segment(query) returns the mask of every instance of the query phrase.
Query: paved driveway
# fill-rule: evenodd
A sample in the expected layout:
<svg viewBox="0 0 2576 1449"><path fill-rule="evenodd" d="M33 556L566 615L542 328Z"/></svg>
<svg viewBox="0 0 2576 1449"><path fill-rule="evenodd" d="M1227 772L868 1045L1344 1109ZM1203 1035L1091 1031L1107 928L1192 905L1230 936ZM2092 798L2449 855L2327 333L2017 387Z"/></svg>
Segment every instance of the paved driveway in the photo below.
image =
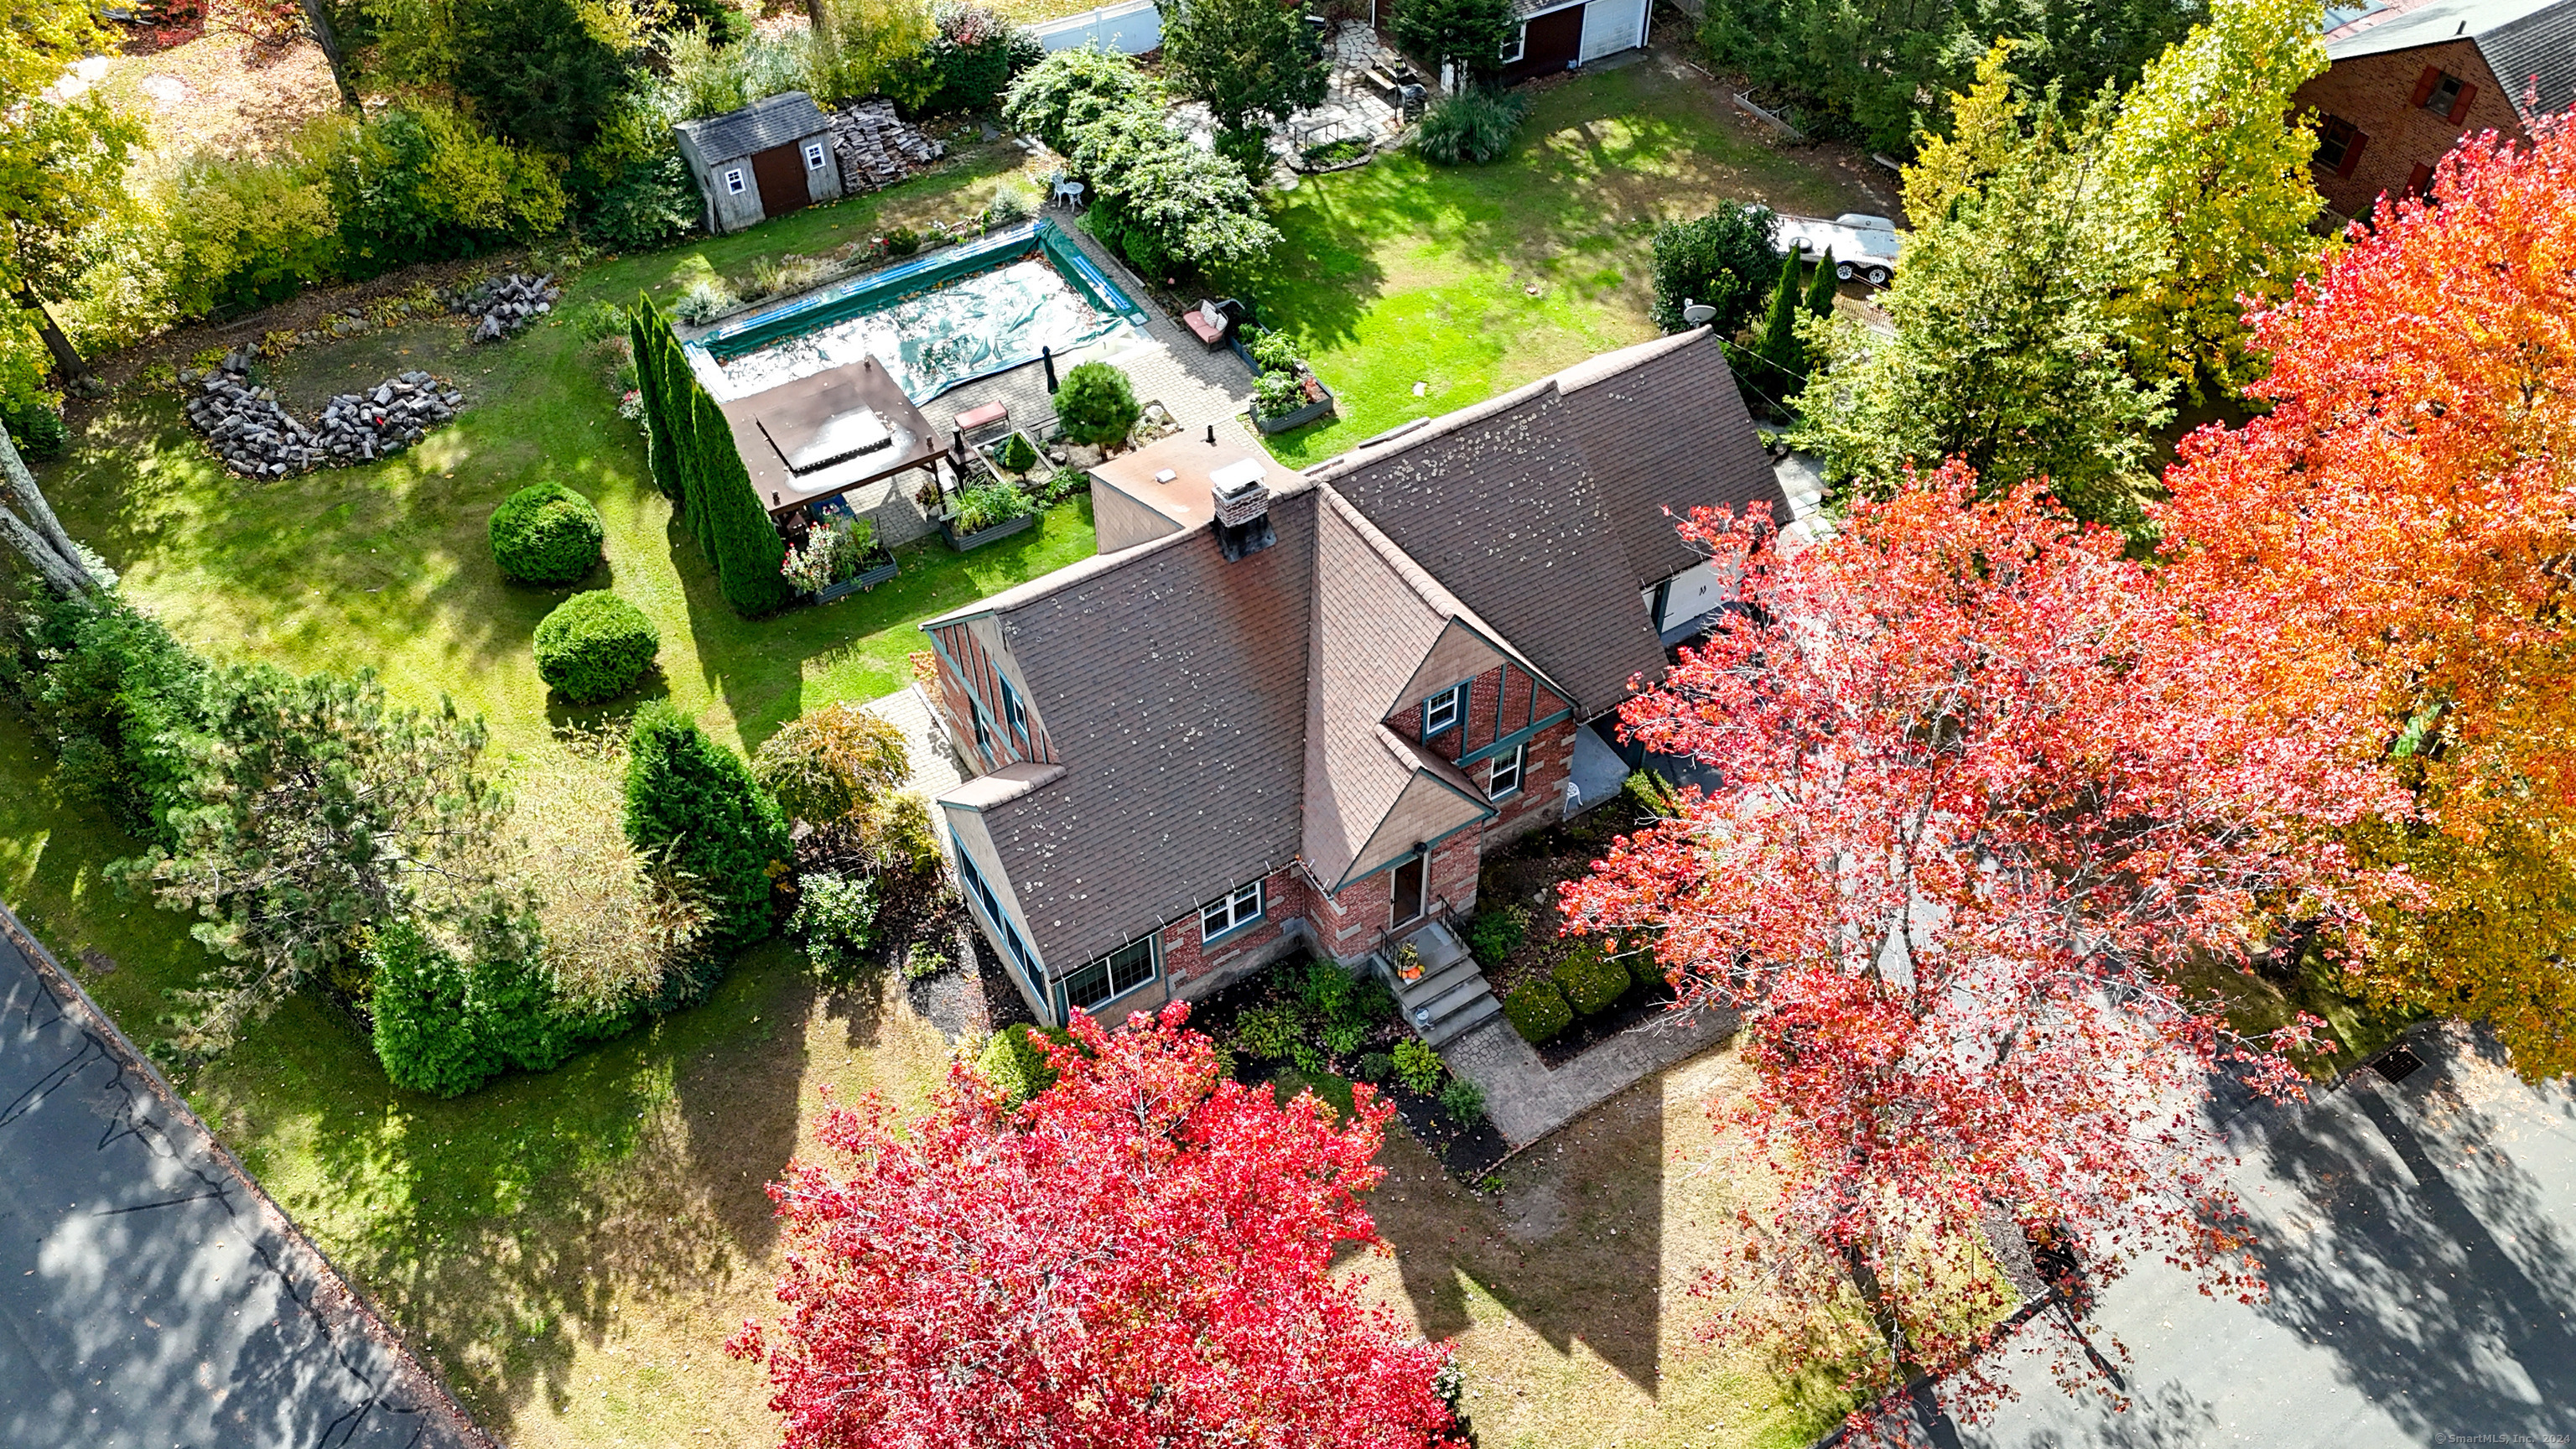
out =
<svg viewBox="0 0 2576 1449"><path fill-rule="evenodd" d="M2395 1084L2368 1073L2300 1108L2236 1103L2223 1118L2242 1160L2237 1184L2256 1216L2273 1296L2259 1307L2204 1299L2174 1270L2144 1265L2106 1292L2094 1318L2133 1353L2127 1386L2135 1406L2125 1415L2063 1395L2028 1352L2009 1360L2024 1396L1984 1426L1929 1425L1928 1441L1998 1449L2085 1446L2257 1445L2368 1449L2455 1444L2576 1445L2576 1100L2563 1083L2539 1090L2522 1085L2462 1031L2419 1030L2414 1041L2427 1065Z"/></svg>
<svg viewBox="0 0 2576 1449"><path fill-rule="evenodd" d="M340 1280L129 1050L51 965L32 961L15 918L0 911L0 1444L12 1449L378 1449L478 1449L488 1443L350 1297Z"/></svg>

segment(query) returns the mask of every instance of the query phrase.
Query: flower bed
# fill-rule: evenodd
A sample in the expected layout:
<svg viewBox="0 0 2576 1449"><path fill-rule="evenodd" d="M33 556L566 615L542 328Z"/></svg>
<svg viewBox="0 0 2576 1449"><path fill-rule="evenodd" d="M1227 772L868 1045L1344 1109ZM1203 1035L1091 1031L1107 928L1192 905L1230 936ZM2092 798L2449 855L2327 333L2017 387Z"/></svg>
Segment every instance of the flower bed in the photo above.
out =
<svg viewBox="0 0 2576 1449"><path fill-rule="evenodd" d="M1030 529L1037 523L1037 516L1033 513L1014 518L974 531L960 531L954 519L942 520L940 526L943 537L953 550L965 552Z"/></svg>
<svg viewBox="0 0 2576 1449"><path fill-rule="evenodd" d="M789 547L781 565L781 573L802 596L814 603L830 602L854 592L870 589L897 576L900 568L890 551L877 542L871 520L845 516L835 521L819 522L808 531L803 547Z"/></svg>
<svg viewBox="0 0 2576 1449"><path fill-rule="evenodd" d="M1256 373L1257 379L1249 411L1255 427L1265 435L1283 433L1312 423L1334 413L1335 398L1281 333L1256 327L1245 327L1231 344L1236 352Z"/></svg>

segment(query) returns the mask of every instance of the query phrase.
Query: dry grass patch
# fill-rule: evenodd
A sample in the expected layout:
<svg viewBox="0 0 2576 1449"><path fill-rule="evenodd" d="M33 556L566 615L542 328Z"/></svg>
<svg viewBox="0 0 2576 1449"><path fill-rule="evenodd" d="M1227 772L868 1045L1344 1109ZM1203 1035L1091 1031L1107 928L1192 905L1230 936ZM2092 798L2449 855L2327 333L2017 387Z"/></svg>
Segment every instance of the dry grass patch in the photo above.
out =
<svg viewBox="0 0 2576 1449"><path fill-rule="evenodd" d="M305 122L336 109L339 99L326 61L309 39L272 49L233 32L212 31L166 50L115 57L99 84L100 93L146 122L149 151L177 161L199 152L227 155L262 154L278 148Z"/></svg>

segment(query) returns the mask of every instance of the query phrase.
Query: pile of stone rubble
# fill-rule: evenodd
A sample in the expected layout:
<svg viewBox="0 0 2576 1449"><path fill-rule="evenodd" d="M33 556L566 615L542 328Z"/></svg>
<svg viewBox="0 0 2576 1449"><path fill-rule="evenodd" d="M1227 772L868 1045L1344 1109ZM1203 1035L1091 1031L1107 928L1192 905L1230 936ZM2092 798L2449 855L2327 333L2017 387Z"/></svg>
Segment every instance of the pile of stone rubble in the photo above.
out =
<svg viewBox="0 0 2576 1449"><path fill-rule="evenodd" d="M879 97L832 113L830 119L835 134L834 147L846 190L852 194L893 184L909 177L915 169L942 157L945 146L898 119L892 101Z"/></svg>
<svg viewBox="0 0 2576 1449"><path fill-rule="evenodd" d="M339 395L328 403L317 426L309 426L285 411L271 388L251 386L247 376L250 356L237 350L204 374L182 373L181 382L199 390L186 406L187 414L231 472L247 477L278 479L326 465L347 465L373 461L416 443L431 429L452 419L463 404L463 394L446 388L426 371L408 371L368 392Z"/></svg>
<svg viewBox="0 0 2576 1449"><path fill-rule="evenodd" d="M553 283L551 274L533 277L515 273L490 279L456 293L450 304L454 311L478 319L472 338L477 342L496 341L520 331L551 310L562 289Z"/></svg>

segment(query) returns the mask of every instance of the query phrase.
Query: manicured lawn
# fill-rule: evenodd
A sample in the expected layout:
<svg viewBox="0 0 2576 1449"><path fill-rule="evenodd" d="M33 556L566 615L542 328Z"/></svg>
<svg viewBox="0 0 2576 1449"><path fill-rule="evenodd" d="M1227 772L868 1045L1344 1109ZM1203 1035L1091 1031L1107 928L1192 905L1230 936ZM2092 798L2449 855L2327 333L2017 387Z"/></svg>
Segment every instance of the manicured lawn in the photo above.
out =
<svg viewBox="0 0 2576 1449"><path fill-rule="evenodd" d="M1624 68L1579 77L1537 92L1514 151L1490 167L1433 168L1408 154L1390 154L1356 170L1310 179L1281 197L1275 217L1286 241L1260 275L1240 280L1268 320L1294 334L1316 372L1339 396L1339 419L1270 440L1271 449L1292 466L1310 465L1411 417L1435 416L1531 381L1593 354L1652 337L1650 239L1656 225L1751 200L1809 214L1880 208L1850 178L1805 154L1777 150L1754 136L1708 80L1658 55Z"/></svg>

